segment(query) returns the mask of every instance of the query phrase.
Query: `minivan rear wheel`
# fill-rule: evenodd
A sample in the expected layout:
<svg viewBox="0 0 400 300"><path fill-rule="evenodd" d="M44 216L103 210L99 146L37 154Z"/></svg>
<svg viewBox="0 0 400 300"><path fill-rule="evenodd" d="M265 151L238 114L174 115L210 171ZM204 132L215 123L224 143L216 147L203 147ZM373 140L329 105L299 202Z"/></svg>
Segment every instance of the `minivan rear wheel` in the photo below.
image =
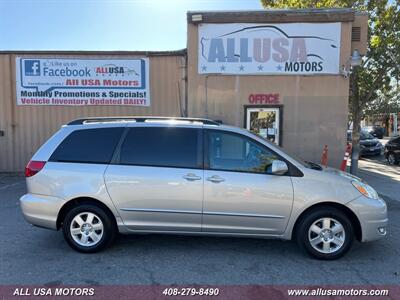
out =
<svg viewBox="0 0 400 300"><path fill-rule="evenodd" d="M342 257L352 246L354 239L354 230L351 222L345 213L333 207L323 207L309 212L300 220L297 229L297 242L301 248L314 258L329 260L333 260Z"/></svg>
<svg viewBox="0 0 400 300"><path fill-rule="evenodd" d="M63 228L64 237L68 244L74 249L80 252L91 253L100 251L111 244L115 237L115 233L116 231L115 226L110 217L103 209L95 205L89 204L84 204L75 207L68 211L64 219Z"/></svg>

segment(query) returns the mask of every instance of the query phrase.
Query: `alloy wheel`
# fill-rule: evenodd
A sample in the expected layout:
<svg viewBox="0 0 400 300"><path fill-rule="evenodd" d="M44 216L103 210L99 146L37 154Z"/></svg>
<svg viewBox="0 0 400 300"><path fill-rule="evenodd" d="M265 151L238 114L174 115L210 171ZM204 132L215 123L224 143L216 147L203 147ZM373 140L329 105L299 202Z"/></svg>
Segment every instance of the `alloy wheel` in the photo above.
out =
<svg viewBox="0 0 400 300"><path fill-rule="evenodd" d="M70 232L73 239L79 245L87 247L96 245L101 239L103 235L104 231L104 227L102 222L100 218L95 214L91 212L82 212L75 216L72 221L70 227Z"/></svg>
<svg viewBox="0 0 400 300"><path fill-rule="evenodd" d="M345 242L346 236L344 226L340 222L335 219L327 217L319 219L312 223L309 229L308 234L308 239L311 246L316 250L321 253L328 254L336 252L341 249Z"/></svg>
<svg viewBox="0 0 400 300"><path fill-rule="evenodd" d="M390 165L394 165L396 161L395 157L393 153L390 153L388 156L388 161Z"/></svg>

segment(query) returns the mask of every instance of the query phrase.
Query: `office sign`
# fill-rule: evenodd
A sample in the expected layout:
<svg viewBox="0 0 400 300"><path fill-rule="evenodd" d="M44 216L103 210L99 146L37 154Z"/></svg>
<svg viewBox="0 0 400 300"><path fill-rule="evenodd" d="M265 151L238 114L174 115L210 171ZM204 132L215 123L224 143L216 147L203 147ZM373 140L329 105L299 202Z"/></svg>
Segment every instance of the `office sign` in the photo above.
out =
<svg viewBox="0 0 400 300"><path fill-rule="evenodd" d="M64 58L34 58L16 57L16 96L18 105L70 105L74 106L83 105L116 105L139 106L150 106L149 77L149 63L148 58L120 59L86 59Z"/></svg>
<svg viewBox="0 0 400 300"><path fill-rule="evenodd" d="M341 23L296 23L274 24L241 24L199 24L198 57L198 74L232 74L236 75L249 74L263 75L267 74L276 75L340 74L339 58L340 52Z"/></svg>
<svg viewBox="0 0 400 300"><path fill-rule="evenodd" d="M248 98L248 102L251 104L279 104L279 97L280 97L279 93L271 93L255 94L251 93Z"/></svg>

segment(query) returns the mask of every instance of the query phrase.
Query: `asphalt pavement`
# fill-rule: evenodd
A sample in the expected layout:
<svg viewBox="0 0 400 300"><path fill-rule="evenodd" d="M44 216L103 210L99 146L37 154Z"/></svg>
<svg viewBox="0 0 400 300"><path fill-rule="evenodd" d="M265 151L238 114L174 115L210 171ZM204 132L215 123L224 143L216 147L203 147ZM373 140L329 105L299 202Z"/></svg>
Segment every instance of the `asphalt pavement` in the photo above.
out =
<svg viewBox="0 0 400 300"><path fill-rule="evenodd" d="M25 184L23 176L0 174L0 284L39 284L43 285L76 284L90 285L105 284L229 284L393 284L400 284L400 200L398 171L400 166L390 172L383 161L367 159L360 162L362 169L361 177L367 176L369 183L382 192L388 204L390 221L387 238L372 243L362 244L357 242L349 253L338 261L319 261L311 258L300 252L295 243L276 240L148 235L120 236L112 247L103 252L95 254L80 254L70 249L63 238L62 233L33 227L24 220L20 211L18 199L25 191Z"/></svg>
<svg viewBox="0 0 400 300"><path fill-rule="evenodd" d="M359 161L359 165L360 169L358 175L365 180L375 188L381 195L395 199L400 201L400 166L396 165L392 166L388 164L383 155L378 157L364 157Z"/></svg>

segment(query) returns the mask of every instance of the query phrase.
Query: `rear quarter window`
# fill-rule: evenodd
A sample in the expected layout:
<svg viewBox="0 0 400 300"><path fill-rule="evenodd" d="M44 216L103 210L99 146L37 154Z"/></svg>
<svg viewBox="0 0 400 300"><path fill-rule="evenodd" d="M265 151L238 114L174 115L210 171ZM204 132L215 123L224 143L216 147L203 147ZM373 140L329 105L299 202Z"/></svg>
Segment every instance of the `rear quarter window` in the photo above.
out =
<svg viewBox="0 0 400 300"><path fill-rule="evenodd" d="M56 162L96 163L102 164L110 162L116 147L125 128L98 128L96 129L87 129L77 130L68 135L60 145L56 149L50 157L49 161Z"/></svg>

